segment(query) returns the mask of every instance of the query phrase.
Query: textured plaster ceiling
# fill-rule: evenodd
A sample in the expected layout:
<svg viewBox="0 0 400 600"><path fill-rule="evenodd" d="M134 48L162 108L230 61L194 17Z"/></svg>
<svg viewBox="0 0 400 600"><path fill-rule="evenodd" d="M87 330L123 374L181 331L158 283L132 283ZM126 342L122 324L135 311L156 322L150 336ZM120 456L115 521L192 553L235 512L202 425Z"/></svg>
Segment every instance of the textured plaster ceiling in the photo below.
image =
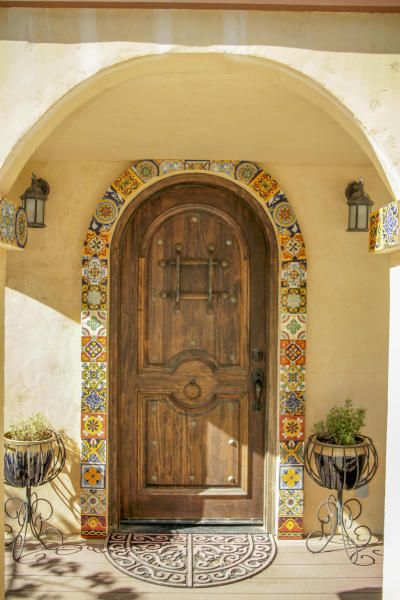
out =
<svg viewBox="0 0 400 600"><path fill-rule="evenodd" d="M177 72L150 74L101 93L66 119L37 150L33 157L37 160L68 160L127 161L139 157L244 158L268 163L306 165L370 165L369 159L348 134L323 110L268 76L261 77L250 69L238 67L235 71L221 73L209 72Z"/></svg>

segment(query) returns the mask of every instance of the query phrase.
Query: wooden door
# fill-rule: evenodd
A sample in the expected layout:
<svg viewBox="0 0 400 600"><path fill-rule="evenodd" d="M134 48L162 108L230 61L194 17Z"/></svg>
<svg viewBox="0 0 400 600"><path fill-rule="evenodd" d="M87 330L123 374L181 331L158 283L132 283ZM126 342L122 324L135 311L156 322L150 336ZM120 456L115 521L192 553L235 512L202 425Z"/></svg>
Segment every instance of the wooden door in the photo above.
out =
<svg viewBox="0 0 400 600"><path fill-rule="evenodd" d="M112 363L118 370L118 474L121 519L138 520L224 522L262 522L264 503L264 463L266 398L264 377L268 347L266 318L267 308L268 250L262 225L248 205L231 191L208 184L183 183L164 188L146 200L128 222L119 247L118 274L111 282L119 288L117 355Z"/></svg>

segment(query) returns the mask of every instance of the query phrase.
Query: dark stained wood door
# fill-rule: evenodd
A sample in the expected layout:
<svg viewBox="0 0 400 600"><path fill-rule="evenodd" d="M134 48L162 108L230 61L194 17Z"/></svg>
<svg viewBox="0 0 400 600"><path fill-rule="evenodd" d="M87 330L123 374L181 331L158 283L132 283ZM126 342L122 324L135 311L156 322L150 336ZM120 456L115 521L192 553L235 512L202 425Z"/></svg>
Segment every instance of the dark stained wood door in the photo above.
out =
<svg viewBox="0 0 400 600"><path fill-rule="evenodd" d="M229 520L240 522L262 521L264 504L265 372L268 346L266 320L268 268L268 250L262 226L247 204L231 191L209 185L182 183L164 189L150 197L133 215L128 223L119 248L119 273L112 283L119 286L119 328L117 350L118 385L118 475L121 519L212 522Z"/></svg>

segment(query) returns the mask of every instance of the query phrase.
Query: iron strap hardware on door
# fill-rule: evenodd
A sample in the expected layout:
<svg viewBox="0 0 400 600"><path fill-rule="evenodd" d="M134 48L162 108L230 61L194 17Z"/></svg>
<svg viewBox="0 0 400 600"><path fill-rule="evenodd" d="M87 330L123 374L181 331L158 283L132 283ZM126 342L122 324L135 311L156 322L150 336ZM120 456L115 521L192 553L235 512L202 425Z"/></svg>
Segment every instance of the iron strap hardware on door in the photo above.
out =
<svg viewBox="0 0 400 600"><path fill-rule="evenodd" d="M263 369L257 368L252 372L251 377L254 393L253 407L253 411L258 412L262 411L262 403L261 405L263 391L264 387L264 380L265 378Z"/></svg>
<svg viewBox="0 0 400 600"><path fill-rule="evenodd" d="M160 295L162 299L175 298L175 312L180 313L180 302L183 300L207 300L207 312L213 312L213 297L220 296L225 299L228 298L228 292L224 291L217 291L213 290L213 273L214 267L218 267L225 268L229 266L229 262L225 260L217 260L213 258L214 246L210 244L208 247L208 259L198 258L181 258L182 248L182 244L175 244L175 259L165 259L158 261L161 267L175 266L175 291L162 291ZM194 267L196 266L208 266L207 290L203 292L199 291L186 292L182 293L181 288L181 267Z"/></svg>

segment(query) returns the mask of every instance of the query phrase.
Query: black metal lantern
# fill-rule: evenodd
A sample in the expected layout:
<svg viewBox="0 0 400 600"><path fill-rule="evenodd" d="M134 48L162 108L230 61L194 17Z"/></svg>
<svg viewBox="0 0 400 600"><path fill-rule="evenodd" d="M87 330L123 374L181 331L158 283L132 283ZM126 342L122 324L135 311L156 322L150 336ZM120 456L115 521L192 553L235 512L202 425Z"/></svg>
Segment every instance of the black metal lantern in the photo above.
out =
<svg viewBox="0 0 400 600"><path fill-rule="evenodd" d="M33 172L32 177L31 186L25 190L25 192L20 197L23 203L23 207L25 208L29 227L42 228L46 226L44 221L45 213L45 205L50 189L48 182L41 178L37 178Z"/></svg>
<svg viewBox="0 0 400 600"><path fill-rule="evenodd" d="M363 232L367 232L369 227L369 219L371 207L374 203L364 191L364 184L362 179L359 179L348 184L345 191L347 202L349 208L348 225L347 231Z"/></svg>

